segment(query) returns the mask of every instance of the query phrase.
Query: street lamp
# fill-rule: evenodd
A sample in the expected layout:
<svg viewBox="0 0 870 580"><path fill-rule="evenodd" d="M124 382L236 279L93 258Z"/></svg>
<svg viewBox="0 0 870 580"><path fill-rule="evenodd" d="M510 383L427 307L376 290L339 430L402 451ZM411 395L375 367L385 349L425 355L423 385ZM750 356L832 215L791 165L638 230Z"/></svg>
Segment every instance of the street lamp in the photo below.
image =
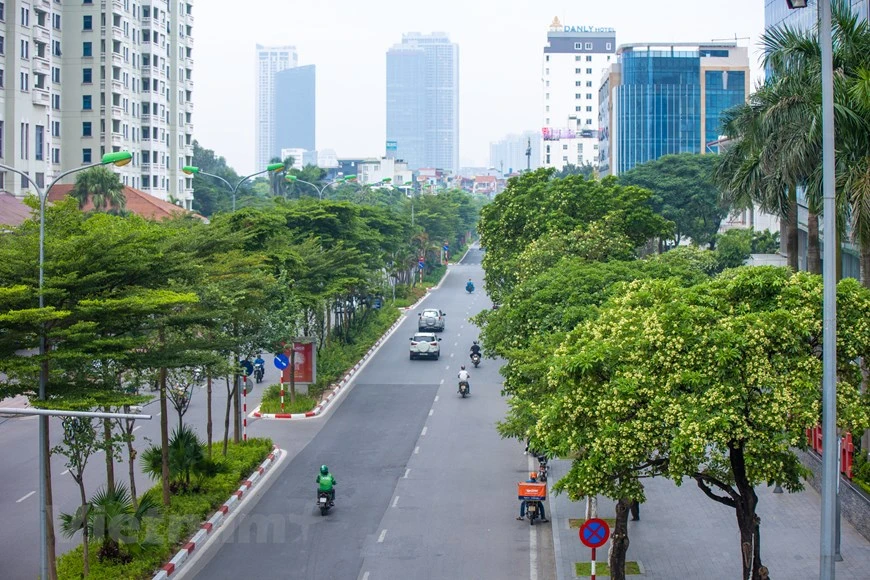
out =
<svg viewBox="0 0 870 580"><path fill-rule="evenodd" d="M832 29L831 0L818 0L818 30L821 53L822 124L823 134L823 230L824 234L823 277L823 396L822 407L823 461L820 556L820 580L831 580L835 579L835 563L838 552L834 533L838 523L837 512L838 464L838 449L836 401L836 248L839 242L836 232L835 176L835 134L833 96ZM793 9L807 7L807 0L787 0L788 8Z"/></svg>
<svg viewBox="0 0 870 580"><path fill-rule="evenodd" d="M198 174L212 177L217 179L224 183L231 191L232 197L232 211L236 210L236 193L239 187L246 181L251 178L264 173L283 171L285 167L283 163L273 163L268 165L266 169L254 173L244 177L234 186L221 176L203 171L198 166L185 166L181 169L185 174L190 175Z"/></svg>
<svg viewBox="0 0 870 580"><path fill-rule="evenodd" d="M355 178L357 176L352 176L341 178L337 178L324 184L321 188L315 184L301 179L294 175L288 174L285 178L286 181L303 183L312 186L318 193L319 199L322 200L322 196L325 189L335 184L348 182L351 177Z"/></svg>
<svg viewBox="0 0 870 580"><path fill-rule="evenodd" d="M6 165L0 164L1 169L20 175L36 190L39 197L39 223L38 292L39 308L44 309L44 257L45 235L45 207L50 190L62 179L71 174L95 167L106 165L125 166L132 160L132 153L127 151L105 153L99 162L86 165L63 172L49 184L44 191L30 177L27 173ZM46 478L48 457L45 450L48 437L48 416L42 415L39 419L38 439L39 443L39 459L40 533L41 537L40 558L40 578L48 578L48 568L47 529L48 523ZM46 330L44 325L39 341L40 372L38 383L39 387L38 400L46 401L46 391L48 379L47 342Z"/></svg>

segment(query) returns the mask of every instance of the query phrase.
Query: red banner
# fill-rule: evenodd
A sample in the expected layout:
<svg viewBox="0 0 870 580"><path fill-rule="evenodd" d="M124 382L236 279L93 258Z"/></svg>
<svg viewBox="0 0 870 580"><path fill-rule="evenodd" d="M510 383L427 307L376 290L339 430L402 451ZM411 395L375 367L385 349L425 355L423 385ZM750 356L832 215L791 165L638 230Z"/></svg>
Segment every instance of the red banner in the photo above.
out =
<svg viewBox="0 0 870 580"><path fill-rule="evenodd" d="M282 383L291 383L291 366L294 374L293 379L296 384L314 383L316 380L316 350L314 342L295 342L293 345L293 352L286 346L284 353L293 364L282 371Z"/></svg>

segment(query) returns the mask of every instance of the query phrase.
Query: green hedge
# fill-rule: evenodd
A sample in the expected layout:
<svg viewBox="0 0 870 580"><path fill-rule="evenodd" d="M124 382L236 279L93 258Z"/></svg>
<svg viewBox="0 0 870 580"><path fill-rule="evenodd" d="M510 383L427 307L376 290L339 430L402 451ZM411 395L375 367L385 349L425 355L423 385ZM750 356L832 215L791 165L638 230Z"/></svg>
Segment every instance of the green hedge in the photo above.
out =
<svg viewBox="0 0 870 580"><path fill-rule="evenodd" d="M230 443L225 459L220 453L221 443L213 446L214 459L225 468L215 477L204 480L199 491L185 494L172 494L170 508L159 517L145 518L139 536L139 544L126 544L122 547L132 558L131 563L123 564L97 561L99 543L90 543L90 569L89 580L109 580L150 578L200 526L205 520L237 490L241 482L247 478L274 448L271 439L253 438L238 444ZM83 577L82 545L56 559L59 580L77 580ZM162 497L162 488L159 483L154 489L157 497Z"/></svg>
<svg viewBox="0 0 870 580"><path fill-rule="evenodd" d="M280 385L276 384L268 387L264 392L260 408L260 413L304 413L310 411L317 405L318 401L311 397L297 393L295 403L290 403L289 385L285 389L285 407L283 411L281 410L280 397Z"/></svg>

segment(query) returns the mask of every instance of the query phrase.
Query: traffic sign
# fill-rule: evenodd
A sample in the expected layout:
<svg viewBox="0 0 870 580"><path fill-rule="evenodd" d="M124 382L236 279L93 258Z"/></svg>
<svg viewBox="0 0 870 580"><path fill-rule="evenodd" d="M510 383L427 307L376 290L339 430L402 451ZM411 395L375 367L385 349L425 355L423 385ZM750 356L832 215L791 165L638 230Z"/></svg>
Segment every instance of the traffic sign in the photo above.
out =
<svg viewBox="0 0 870 580"><path fill-rule="evenodd" d="M418 263L418 268L423 271L425 264L424 260L420 259Z"/></svg>
<svg viewBox="0 0 870 580"><path fill-rule="evenodd" d="M449 245L445 243L443 246L443 250L445 251L449 251Z"/></svg>
<svg viewBox="0 0 870 580"><path fill-rule="evenodd" d="M289 365L289 359L287 355L283 353L279 353L275 355L273 362L276 368L280 370L286 369Z"/></svg>
<svg viewBox="0 0 870 580"><path fill-rule="evenodd" d="M246 375L252 375L253 373L253 365L250 361L246 359L243 359L239 361L239 365L246 370Z"/></svg>
<svg viewBox="0 0 870 580"><path fill-rule="evenodd" d="M579 535L582 543L586 546L592 548L598 548L602 546L608 541L610 534L610 530L607 522L599 518L588 519L580 528Z"/></svg>

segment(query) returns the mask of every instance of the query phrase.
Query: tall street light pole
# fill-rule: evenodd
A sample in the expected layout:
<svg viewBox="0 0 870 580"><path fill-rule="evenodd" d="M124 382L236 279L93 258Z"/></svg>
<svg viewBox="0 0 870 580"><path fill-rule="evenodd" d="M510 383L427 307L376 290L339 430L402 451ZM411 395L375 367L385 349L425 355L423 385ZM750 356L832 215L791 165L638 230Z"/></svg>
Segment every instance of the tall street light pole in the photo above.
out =
<svg viewBox="0 0 870 580"><path fill-rule="evenodd" d="M132 154L127 151L105 153L100 162L79 167L63 172L51 182L44 191L24 172L0 163L0 168L19 175L26 180L36 190L39 197L39 225L38 292L39 308L44 309L44 303L45 207L50 190L62 179L71 174L95 167L112 164L118 166L126 165L132 160ZM46 450L48 438L48 416L42 415L39 419L38 439L39 449L39 477L40 517L40 578L49 578L48 533L48 526L53 524L53 517L49 512L47 502L48 454ZM44 324L39 340L40 371L38 385L38 400L45 402L48 378L47 341L47 329Z"/></svg>
<svg viewBox="0 0 870 580"><path fill-rule="evenodd" d="M244 177L235 185L230 184L226 179L218 175L206 172L195 166L185 166L181 169L185 174L190 175L198 174L212 177L221 181L230 189L232 197L232 211L236 211L236 193L241 185L251 178L269 172L275 172L285 170L284 163L274 163L267 166L267 168Z"/></svg>
<svg viewBox="0 0 870 580"><path fill-rule="evenodd" d="M291 182L296 182L306 184L314 188L318 193L319 199L322 200L323 192L329 187L336 184L345 182L349 178L343 178L335 179L326 183L322 187L318 187L316 184L303 180L299 179L298 176L289 174L285 178L286 181Z"/></svg>

